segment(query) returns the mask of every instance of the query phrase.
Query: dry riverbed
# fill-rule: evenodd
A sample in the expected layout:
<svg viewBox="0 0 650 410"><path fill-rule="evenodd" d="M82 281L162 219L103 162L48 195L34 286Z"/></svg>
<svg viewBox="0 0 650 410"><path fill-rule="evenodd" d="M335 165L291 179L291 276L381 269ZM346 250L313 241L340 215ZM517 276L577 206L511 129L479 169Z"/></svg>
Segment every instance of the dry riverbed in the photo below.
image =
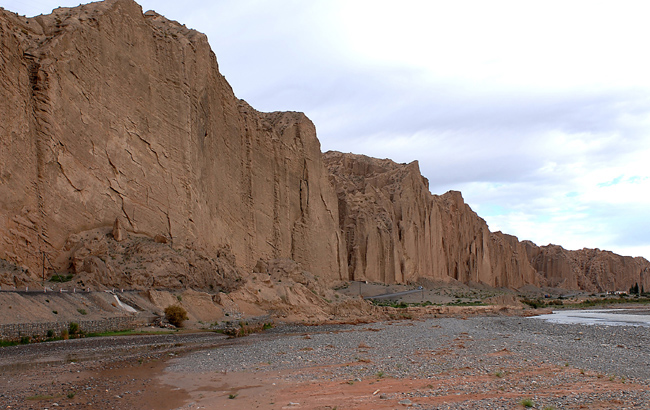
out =
<svg viewBox="0 0 650 410"><path fill-rule="evenodd" d="M595 326L554 324L531 318L502 316L490 317L471 316L464 318L438 318L353 325L281 326L261 334L232 340L215 333L184 334L75 340L0 349L0 402L4 408L20 409L67 408L124 409L357 409L393 409L409 407L423 409L514 409L529 404L538 409L604 409L647 408L650 401L650 328L625 326Z"/></svg>

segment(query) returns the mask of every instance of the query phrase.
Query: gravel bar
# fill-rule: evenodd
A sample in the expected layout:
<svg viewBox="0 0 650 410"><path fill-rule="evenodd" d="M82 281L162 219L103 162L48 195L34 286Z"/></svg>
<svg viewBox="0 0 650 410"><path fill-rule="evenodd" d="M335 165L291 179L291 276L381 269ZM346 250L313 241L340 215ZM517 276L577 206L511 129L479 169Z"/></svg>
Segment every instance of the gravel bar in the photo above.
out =
<svg viewBox="0 0 650 410"><path fill-rule="evenodd" d="M401 393L400 404L410 407L433 409L509 409L521 407L520 400L527 396L541 409L564 408L609 408L605 407L589 407L590 403L619 403L615 408L650 408L650 327L553 324L534 318L502 316L494 317L444 318L408 321L396 321L357 325L301 326L282 326L231 345L190 353L169 363L168 371L182 373L205 372L261 372L290 370L286 377L297 382L315 382L322 380L360 381L368 378L387 377L398 379L430 379L437 382L427 389ZM565 387L582 383L589 385L589 376L594 380L618 383L617 387L604 391L566 391ZM420 398L458 395L456 400L434 407L417 404ZM502 397L472 398L471 403L463 400L463 396L494 389L505 392ZM469 376L483 381L465 382ZM551 376L540 374L544 368L551 372Z"/></svg>

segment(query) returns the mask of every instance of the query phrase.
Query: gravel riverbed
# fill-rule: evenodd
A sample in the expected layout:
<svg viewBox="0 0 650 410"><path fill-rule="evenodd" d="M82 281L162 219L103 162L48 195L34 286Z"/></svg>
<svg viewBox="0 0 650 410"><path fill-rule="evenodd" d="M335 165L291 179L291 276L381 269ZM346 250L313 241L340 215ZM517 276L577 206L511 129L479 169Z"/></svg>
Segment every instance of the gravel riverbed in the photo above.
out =
<svg viewBox="0 0 650 410"><path fill-rule="evenodd" d="M423 409L504 409L523 408L526 404L538 409L650 409L650 327L553 324L539 319L513 316L469 316L461 318L437 318L383 322L354 325L283 325L246 338L229 339L220 334L208 333L88 339L0 348L0 408L23 409L55 408L142 409L254 408L267 409L395 409L409 407Z"/></svg>
<svg viewBox="0 0 650 410"><path fill-rule="evenodd" d="M263 372L286 371L283 379L298 383L337 382L352 383L376 379L410 380L431 380L427 387L382 396L398 404L430 409L446 408L455 409L512 409L528 398L538 408L650 408L650 328L644 327L553 324L539 319L520 317L469 317L387 322L359 325L319 326L285 326L250 338L244 343L189 354L170 363L167 370L181 377L183 373L210 372ZM435 398L438 403L427 403L427 398Z"/></svg>

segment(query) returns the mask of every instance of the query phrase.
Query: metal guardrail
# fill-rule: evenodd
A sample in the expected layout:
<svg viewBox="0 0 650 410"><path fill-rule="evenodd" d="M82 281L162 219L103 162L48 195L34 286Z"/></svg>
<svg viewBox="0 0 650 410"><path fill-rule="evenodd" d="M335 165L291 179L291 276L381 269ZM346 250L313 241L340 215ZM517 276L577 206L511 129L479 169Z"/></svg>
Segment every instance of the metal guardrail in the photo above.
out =
<svg viewBox="0 0 650 410"><path fill-rule="evenodd" d="M38 288L20 287L18 288L14 287L4 288L0 288L0 292L10 293L27 294L35 294L54 293L61 294L66 293L77 294L75 293L84 294L104 292L119 294L117 293L126 293L139 292L142 290L126 289L114 289L96 290L92 290L88 288L83 289L75 288L70 289L64 288L53 289L51 288Z"/></svg>

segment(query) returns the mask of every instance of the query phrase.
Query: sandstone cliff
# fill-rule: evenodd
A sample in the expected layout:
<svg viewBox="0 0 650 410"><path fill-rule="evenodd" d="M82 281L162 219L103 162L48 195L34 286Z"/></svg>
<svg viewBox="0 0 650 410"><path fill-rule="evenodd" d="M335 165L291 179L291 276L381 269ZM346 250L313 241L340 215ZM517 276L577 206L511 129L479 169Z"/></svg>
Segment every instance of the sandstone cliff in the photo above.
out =
<svg viewBox="0 0 650 410"><path fill-rule="evenodd" d="M308 272L327 281L342 279L402 283L424 278L514 288L530 285L590 290L624 290L636 283L650 290L650 263L642 258L629 258L598 250L567 251L557 246L540 247L506 234L490 232L484 220L474 214L457 191L433 196L416 163L407 164L336 152L321 154L313 123L300 112L260 113L236 97L223 77L205 36L152 12L144 13L133 0L109 0L72 8L58 8L51 15L25 18L0 9L0 285L25 285L37 282L42 274L73 273L76 285L93 287L239 289L252 272L270 275L278 261L286 261L290 271ZM259 296L249 289L251 301ZM265 303L276 303L269 295Z"/></svg>
<svg viewBox="0 0 650 410"><path fill-rule="evenodd" d="M349 279L378 281L390 283L415 281L420 278L453 279L466 283L481 283L497 287L517 288L527 284L539 285L537 275L528 261L525 247L513 236L490 232L485 221L476 215L464 201L460 193L452 191L440 196L430 194L427 179L421 176L417 162L406 164L398 164L392 161L330 151L323 155L339 197L339 220L346 243Z"/></svg>
<svg viewBox="0 0 650 410"><path fill-rule="evenodd" d="M71 253L80 246L71 235L112 227L117 217L128 234L165 237L163 245L176 250L190 249L215 258L220 249L228 248L241 272L250 272L259 259L290 258L302 264L303 268L328 279L338 279L344 269L335 193L328 182L313 124L303 114L290 112L260 113L236 98L219 70L206 36L152 12L142 13L141 7L131 0L109 0L68 9L59 8L50 15L25 18L0 9L0 118L0 258L27 269L28 278L40 278L44 253L57 270L92 268L93 263L73 263ZM5 284L15 279L3 277Z"/></svg>
<svg viewBox="0 0 650 410"><path fill-rule="evenodd" d="M324 154L331 180L336 187L339 200L339 221L345 242L348 261L348 279L353 280L366 280L390 283L416 281L421 278L444 280L454 279L466 284L481 283L496 287L520 288L525 285L545 286L592 291L626 290L635 283L650 289L650 263L643 258L625 257L608 252L590 249L571 251L553 245L539 247L529 241L520 242L516 237L499 232L491 233L486 223L465 204L460 193L452 191L440 196L430 194L427 180L421 176L417 162L405 164L358 155L330 151Z"/></svg>
<svg viewBox="0 0 650 410"><path fill-rule="evenodd" d="M624 256L618 255L608 251L602 251L598 249L586 249L570 251L556 245L551 245L539 247L530 242L525 241L527 252L533 266L537 271L542 273L549 286L571 289L579 289L594 292L617 290L628 290L632 285L636 284L650 290L650 264L645 258Z"/></svg>

